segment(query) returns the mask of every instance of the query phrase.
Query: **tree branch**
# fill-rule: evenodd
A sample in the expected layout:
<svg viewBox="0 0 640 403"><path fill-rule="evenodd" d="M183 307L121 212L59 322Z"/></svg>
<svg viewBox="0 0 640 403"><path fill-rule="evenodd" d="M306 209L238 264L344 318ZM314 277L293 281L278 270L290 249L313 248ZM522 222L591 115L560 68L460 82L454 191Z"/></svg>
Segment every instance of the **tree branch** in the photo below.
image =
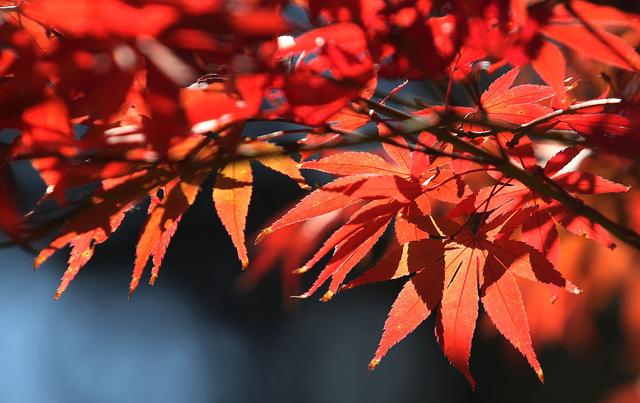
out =
<svg viewBox="0 0 640 403"><path fill-rule="evenodd" d="M440 140L453 145L459 149L476 156L482 163L493 166L505 175L519 181L526 186L540 194L551 198L559 202L564 206L579 215L587 218L600 225L622 241L640 250L640 234L615 222L569 193L550 179L523 169L515 165L509 160L494 155L488 151L466 141L435 124L434 119L425 119L396 110L388 111L395 116L401 115L405 117L406 124L404 133L411 133L426 130L434 134ZM378 109L389 108L388 106L378 105ZM582 108L593 106L593 104L578 106ZM559 113L553 117L563 114Z"/></svg>

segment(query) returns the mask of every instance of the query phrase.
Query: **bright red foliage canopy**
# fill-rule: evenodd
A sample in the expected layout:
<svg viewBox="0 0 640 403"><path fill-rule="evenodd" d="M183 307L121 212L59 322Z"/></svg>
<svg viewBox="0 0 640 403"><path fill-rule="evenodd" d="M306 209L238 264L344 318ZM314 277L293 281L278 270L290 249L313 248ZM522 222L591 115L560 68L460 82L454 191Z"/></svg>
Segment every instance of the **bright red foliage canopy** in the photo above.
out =
<svg viewBox="0 0 640 403"><path fill-rule="evenodd" d="M499 332L522 353L542 381L543 374L532 344L519 278L576 294L581 291L558 271L560 227L614 248L613 238L640 249L640 235L589 205L582 195L626 193L639 177L608 171L616 181L577 168L588 152L627 167L636 167L640 152L639 55L633 47L640 43L640 15L586 1L478 0L361 1L209 0L28 0L0 2L0 130L0 142L0 227L14 242L27 243L58 228L56 237L36 256L36 268L60 249L71 246L69 264L54 298L58 299L93 255L95 247L115 233L129 209L151 199L137 247L129 294L134 292L151 260L151 284L155 283L164 255L185 211L193 204L207 177L214 176L212 196L216 212L234 245L243 268L251 266L244 232L253 190L252 159L309 189L300 169L322 171L336 178L311 192L259 234L254 282L280 255L286 264L284 278L296 293L292 277L313 269L325 256L331 255L312 286L299 296L306 299L328 283L322 301L359 285L404 278L404 285L392 307L370 368L432 313L437 314L435 333L446 357L474 385L468 362L480 304ZM31 213L22 215L10 164L29 159L48 188ZM46 206L73 207L62 225L36 225L31 218ZM392 238L380 261L363 273L359 265L382 239ZM419 81L430 83L432 98L414 95ZM279 122L280 130L264 134L255 122ZM556 155L543 157L541 144L560 144ZM91 187L91 196L78 200L76 189ZM496 78L483 92L481 85L489 76Z"/></svg>

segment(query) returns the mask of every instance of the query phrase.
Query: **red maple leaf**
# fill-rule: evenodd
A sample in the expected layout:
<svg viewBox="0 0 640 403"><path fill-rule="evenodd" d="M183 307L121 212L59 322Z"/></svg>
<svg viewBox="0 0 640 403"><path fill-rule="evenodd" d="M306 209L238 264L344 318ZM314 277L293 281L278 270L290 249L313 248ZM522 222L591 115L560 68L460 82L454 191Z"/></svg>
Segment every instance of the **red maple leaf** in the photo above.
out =
<svg viewBox="0 0 640 403"><path fill-rule="evenodd" d="M393 248L372 268L360 277L347 284L346 289L367 283L384 281L407 276L411 276L396 299L390 312L380 344L370 365L370 369L374 369L390 348L408 335L434 311L438 309L436 332L440 345L451 363L465 375L471 384L475 385L469 369L469 360L472 338L478 313L478 299L499 331L524 355L542 381L542 371L533 350L521 295L514 277L519 277L564 288L574 293L579 293L578 289L562 277L544 257L541 253L521 242L509 240L513 227L504 223L521 217L502 215L487 223L481 222L486 214L477 214L474 218L475 222L462 227L449 223L446 231L449 236L445 241L429 239L414 241Z"/></svg>
<svg viewBox="0 0 640 403"><path fill-rule="evenodd" d="M426 235L430 232L437 234L437 230L430 218L433 201L457 202L464 191L464 186L451 174L435 165L430 167L430 159L420 152L410 152L406 141L400 137L392 137L387 140L397 144L383 144L385 152L393 162L388 162L376 154L360 152L346 152L326 157L316 161L304 162L303 168L314 169L341 176L312 193L263 232L259 239L286 226L359 203L363 206L342 226L336 230L310 260L301 268L300 273L309 270L326 254L333 250L333 257L310 288L302 297L310 297L327 279L332 278L329 288L323 299L327 300L335 294L348 274L371 249L380 237L392 219L396 218L396 233L409 240ZM426 134L418 141L429 141L430 137Z"/></svg>

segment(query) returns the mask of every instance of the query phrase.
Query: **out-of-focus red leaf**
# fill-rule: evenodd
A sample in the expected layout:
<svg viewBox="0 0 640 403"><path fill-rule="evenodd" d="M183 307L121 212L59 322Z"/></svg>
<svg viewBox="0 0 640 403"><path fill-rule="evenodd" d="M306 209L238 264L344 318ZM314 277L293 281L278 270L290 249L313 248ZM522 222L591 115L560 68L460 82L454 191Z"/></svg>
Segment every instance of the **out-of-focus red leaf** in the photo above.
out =
<svg viewBox="0 0 640 403"><path fill-rule="evenodd" d="M29 17L46 25L51 26L62 32L77 36L90 36L98 38L108 38L113 36L125 38L134 38L141 35L157 36L164 29L179 19L179 11L175 8L166 5L156 4L148 4L138 7L130 5L123 1L115 0L92 1L88 0L29 0L20 5L22 10Z"/></svg>
<svg viewBox="0 0 640 403"><path fill-rule="evenodd" d="M589 1L581 0L571 0L573 9L589 22L603 29L630 29L640 33L640 20L638 13L630 12L626 12L614 5L609 6L604 4L596 4ZM573 20L573 16L562 6L555 9L557 15L554 18L554 22L565 22Z"/></svg>
<svg viewBox="0 0 640 403"><path fill-rule="evenodd" d="M593 27L601 38L607 43L603 42L582 25L550 25L542 29L543 33L553 39L567 46L577 52L600 62L623 69L634 71L640 70L640 57L633 47L619 37L600 29Z"/></svg>
<svg viewBox="0 0 640 403"><path fill-rule="evenodd" d="M8 161L6 149L0 149L0 229L11 237L16 238L20 236L19 230L22 220L18 201L16 197L17 196L15 180Z"/></svg>
<svg viewBox="0 0 640 403"><path fill-rule="evenodd" d="M443 76L448 66L454 59L458 49L455 32L455 21L450 15L438 18L434 17L425 20L425 15L430 14L428 9L419 10L417 4L415 9L401 9L389 17L389 22L393 31L387 43L382 43L380 53L385 57L389 58L390 62L383 64L380 74L385 77L403 77L411 79L423 79L430 76Z"/></svg>
<svg viewBox="0 0 640 403"><path fill-rule="evenodd" d="M566 61L562 52L557 46L549 42L544 42L535 58L531 62L533 67L540 77L551 86L562 105L567 105L568 100L565 88L566 68Z"/></svg>
<svg viewBox="0 0 640 403"><path fill-rule="evenodd" d="M315 126L320 124L340 110L352 99L358 96L374 76L373 63L368 53L367 42L362 29L354 24L345 23L312 30L292 40L291 45L282 47L274 57L278 59L292 58L296 60L291 72L283 77L283 88L291 112L296 120L308 125Z"/></svg>
<svg viewBox="0 0 640 403"><path fill-rule="evenodd" d="M54 155L58 154L72 156L75 152L75 144L70 124L66 105L60 100L52 99L27 109L22 113L22 122L25 128L14 147L13 154L20 154L38 153L45 154Z"/></svg>
<svg viewBox="0 0 640 403"><path fill-rule="evenodd" d="M521 27L525 25L527 21L527 7L528 5L526 0L510 0L510 10L512 19L516 25L521 26Z"/></svg>
<svg viewBox="0 0 640 403"><path fill-rule="evenodd" d="M180 91L180 101L185 113L187 121L194 133L203 133L220 131L239 121L255 116L258 112L263 98L265 87L268 82L268 77L264 75L244 75L238 78L232 83L228 81L208 84L204 83L196 84Z"/></svg>
<svg viewBox="0 0 640 403"><path fill-rule="evenodd" d="M376 14L384 7L384 2L380 0L349 0L345 1L337 0L309 0L308 4L310 13L313 18L320 18L330 23L337 22L355 22L363 24L365 27L370 28L380 27L383 22Z"/></svg>

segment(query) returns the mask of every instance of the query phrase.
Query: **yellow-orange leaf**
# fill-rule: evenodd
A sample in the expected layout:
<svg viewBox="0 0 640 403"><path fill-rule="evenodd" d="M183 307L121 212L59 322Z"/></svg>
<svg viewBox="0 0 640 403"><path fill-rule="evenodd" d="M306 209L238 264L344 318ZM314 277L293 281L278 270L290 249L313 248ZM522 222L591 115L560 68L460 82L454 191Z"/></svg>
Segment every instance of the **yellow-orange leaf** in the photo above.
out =
<svg viewBox="0 0 640 403"><path fill-rule="evenodd" d="M245 233L246 219L252 192L252 173L249 161L245 160L241 160L228 163L217 175L213 192L213 198L217 214L231 237L233 243L237 250L243 269L248 266L248 256L245 243Z"/></svg>

